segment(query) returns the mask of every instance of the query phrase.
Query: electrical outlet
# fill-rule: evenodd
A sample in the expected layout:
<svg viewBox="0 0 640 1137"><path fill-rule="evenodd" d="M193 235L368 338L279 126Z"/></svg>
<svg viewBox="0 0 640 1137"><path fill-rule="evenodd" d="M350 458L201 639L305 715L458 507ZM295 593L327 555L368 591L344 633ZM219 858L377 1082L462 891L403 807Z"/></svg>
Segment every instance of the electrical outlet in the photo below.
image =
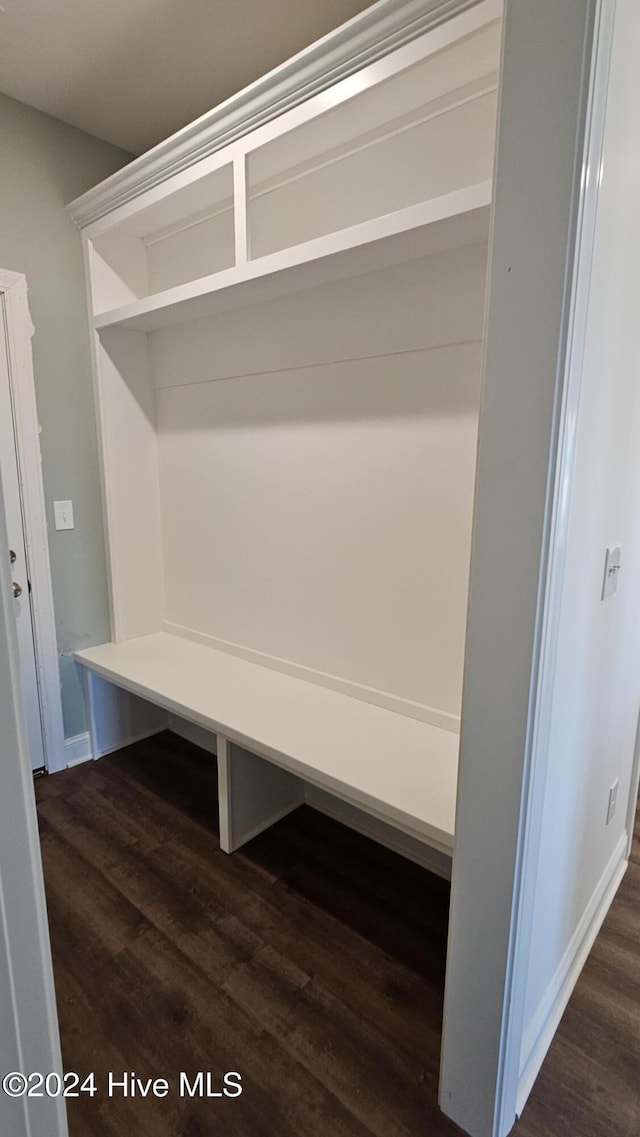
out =
<svg viewBox="0 0 640 1137"><path fill-rule="evenodd" d="M617 800L617 796L619 784L619 779L617 778L611 786L609 792L606 824L609 825L615 815Z"/></svg>
<svg viewBox="0 0 640 1137"><path fill-rule="evenodd" d="M66 501L53 501L55 525L56 530L69 530L74 529L73 504L71 500Z"/></svg>

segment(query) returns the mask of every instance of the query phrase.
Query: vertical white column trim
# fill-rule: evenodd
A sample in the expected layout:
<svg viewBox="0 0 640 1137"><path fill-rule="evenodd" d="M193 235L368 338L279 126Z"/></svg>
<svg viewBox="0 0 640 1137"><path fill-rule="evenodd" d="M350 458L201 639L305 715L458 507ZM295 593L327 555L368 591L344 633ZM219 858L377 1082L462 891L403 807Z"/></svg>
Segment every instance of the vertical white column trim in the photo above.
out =
<svg viewBox="0 0 640 1137"><path fill-rule="evenodd" d="M560 536L555 521L563 458L563 412L568 367L581 343L574 310L579 252L583 251L586 177L585 158L590 141L595 55L602 42L599 18L604 0L571 0L559 7L551 0L535 5L536 39L531 38L533 11L527 0L507 0L492 236L485 378L481 421L463 706L460 767L440 1094L443 1111L474 1137L505 1137L515 1121L521 1048L529 930L525 921L534 901L537 826L540 822L536 738L544 726L545 709L539 704L541 670L548 657L554 615L550 610L551 568ZM538 234L527 229L528 192L537 206ZM549 63L548 83L540 87L541 62Z"/></svg>
<svg viewBox="0 0 640 1137"><path fill-rule="evenodd" d="M233 158L234 214L235 248L235 260L236 266L246 264L250 254L250 239L248 209L247 180L247 157L245 153L241 153Z"/></svg>
<svg viewBox="0 0 640 1137"><path fill-rule="evenodd" d="M549 544L550 548L541 636L540 656L531 739L531 778L525 808L522 862L512 966L513 989L506 1012L507 1022L503 1044L503 1113L498 1128L506 1129L508 1118L504 1114L504 1103L519 1097L521 1057L520 1039L524 1025L525 984L515 984L515 977L528 973L548 755L548 747L564 569L566 560L571 492L576 449L578 415L595 237L610 61L616 0L598 0L594 30L594 50L591 62L580 197L575 247L575 268L572 281L567 334L568 349L565 366Z"/></svg>
<svg viewBox="0 0 640 1137"><path fill-rule="evenodd" d="M229 853L233 852L233 844L231 822L229 762L230 762L230 746L226 737L217 733L217 761L218 783L219 813L220 845L224 852Z"/></svg>

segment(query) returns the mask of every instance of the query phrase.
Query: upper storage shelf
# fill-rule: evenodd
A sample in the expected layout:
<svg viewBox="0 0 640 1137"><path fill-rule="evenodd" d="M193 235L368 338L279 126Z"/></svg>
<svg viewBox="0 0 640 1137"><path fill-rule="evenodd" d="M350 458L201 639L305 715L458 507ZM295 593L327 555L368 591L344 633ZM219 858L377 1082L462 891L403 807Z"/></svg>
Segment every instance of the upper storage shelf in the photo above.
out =
<svg viewBox="0 0 640 1137"><path fill-rule="evenodd" d="M258 257L345 229L489 180L492 174L495 126L499 25L493 24L428 56L420 62L367 89L292 130L285 131L248 155L248 209L251 256Z"/></svg>
<svg viewBox="0 0 640 1137"><path fill-rule="evenodd" d="M160 294L171 288L228 268L235 263L233 176L231 163L226 165L135 213L120 224L92 240L90 250L94 314Z"/></svg>
<svg viewBox="0 0 640 1137"><path fill-rule="evenodd" d="M96 329L117 326L149 331L243 306L302 289L428 255L447 249L486 240L488 235L491 182L486 182L360 225L231 268L97 315L94 321Z"/></svg>
<svg viewBox="0 0 640 1137"><path fill-rule="evenodd" d="M117 325L150 330L197 317L487 238L495 132L500 31L494 3L486 2L274 119L87 228L95 325L98 329Z"/></svg>

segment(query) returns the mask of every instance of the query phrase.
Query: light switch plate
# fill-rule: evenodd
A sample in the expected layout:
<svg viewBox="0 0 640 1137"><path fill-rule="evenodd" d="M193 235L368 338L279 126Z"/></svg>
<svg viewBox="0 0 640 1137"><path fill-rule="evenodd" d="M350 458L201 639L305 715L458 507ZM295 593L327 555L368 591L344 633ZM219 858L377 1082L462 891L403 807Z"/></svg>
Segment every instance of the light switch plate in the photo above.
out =
<svg viewBox="0 0 640 1137"><path fill-rule="evenodd" d="M606 553L604 575L602 589L602 600L606 599L614 594L617 588L618 578L621 565L621 546L607 548Z"/></svg>
<svg viewBox="0 0 640 1137"><path fill-rule="evenodd" d="M53 501L55 525L56 530L69 530L74 529L73 504L71 500L66 501Z"/></svg>

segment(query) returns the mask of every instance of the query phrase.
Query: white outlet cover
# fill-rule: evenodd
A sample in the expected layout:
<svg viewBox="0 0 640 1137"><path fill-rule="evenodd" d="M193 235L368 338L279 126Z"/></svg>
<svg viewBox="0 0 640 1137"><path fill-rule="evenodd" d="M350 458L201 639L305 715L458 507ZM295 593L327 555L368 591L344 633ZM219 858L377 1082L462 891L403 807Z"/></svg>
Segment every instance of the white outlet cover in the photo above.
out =
<svg viewBox="0 0 640 1137"><path fill-rule="evenodd" d="M613 595L616 591L621 564L621 546L606 548L605 565L601 598L604 600Z"/></svg>
<svg viewBox="0 0 640 1137"><path fill-rule="evenodd" d="M69 530L74 529L73 502L69 500L67 501L53 501L55 525L56 530Z"/></svg>

